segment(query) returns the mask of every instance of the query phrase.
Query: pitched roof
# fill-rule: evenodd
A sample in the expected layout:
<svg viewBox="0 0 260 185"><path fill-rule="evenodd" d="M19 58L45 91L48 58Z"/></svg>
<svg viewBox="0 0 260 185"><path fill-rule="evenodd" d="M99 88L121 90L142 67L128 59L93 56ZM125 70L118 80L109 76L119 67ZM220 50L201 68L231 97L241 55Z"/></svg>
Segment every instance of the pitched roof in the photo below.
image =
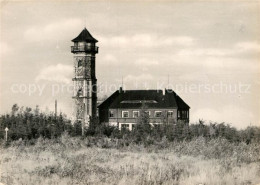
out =
<svg viewBox="0 0 260 185"><path fill-rule="evenodd" d="M94 43L93 42L95 43L99 41L95 39L89 32L85 27L82 32L75 38L71 41L74 42L81 42L83 41L90 42Z"/></svg>
<svg viewBox="0 0 260 185"><path fill-rule="evenodd" d="M166 90L165 94L164 96L162 90L126 90L124 91L117 91L112 94L112 95L99 105L99 108L107 107L112 108L141 108L143 104L144 103L147 107L148 108L175 108L188 109L190 108L174 91L170 90Z"/></svg>

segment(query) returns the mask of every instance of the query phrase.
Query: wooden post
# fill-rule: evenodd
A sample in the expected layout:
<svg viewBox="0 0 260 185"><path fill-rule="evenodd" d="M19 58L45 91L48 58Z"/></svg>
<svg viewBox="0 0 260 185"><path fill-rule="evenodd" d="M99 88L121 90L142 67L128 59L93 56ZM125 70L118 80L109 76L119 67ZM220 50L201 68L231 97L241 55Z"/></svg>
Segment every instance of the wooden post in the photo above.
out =
<svg viewBox="0 0 260 185"><path fill-rule="evenodd" d="M5 139L7 142L8 134L8 130L9 130L6 126L5 130L6 134Z"/></svg>

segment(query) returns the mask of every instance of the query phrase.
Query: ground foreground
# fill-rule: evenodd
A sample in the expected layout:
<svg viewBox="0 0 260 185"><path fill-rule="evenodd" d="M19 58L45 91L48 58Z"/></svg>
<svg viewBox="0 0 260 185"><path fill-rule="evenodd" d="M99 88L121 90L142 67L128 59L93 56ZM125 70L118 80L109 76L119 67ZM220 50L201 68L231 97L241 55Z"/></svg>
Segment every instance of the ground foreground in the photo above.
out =
<svg viewBox="0 0 260 185"><path fill-rule="evenodd" d="M12 145L8 147L1 147L0 165L1 173L0 182L7 185L19 184L59 184L63 185L70 184L127 184L131 185L136 184L176 184L191 185L198 184L217 185L260 184L260 164L257 158L249 157L256 154L252 151L259 152L259 146L254 146L248 149L243 155L248 157L244 160L236 152L249 146L244 145L238 149L232 149L232 156L228 147L226 151L222 151L215 157L207 157L204 155L197 155L200 151L207 153L206 148L199 148L203 144L201 140L188 144L179 144L174 147L170 146L165 148L145 148L142 146L114 148L103 144L94 146L90 146L89 141L76 139L61 138L61 142L39 140L33 145L18 143ZM191 155L186 151L193 147L197 156ZM224 144L222 143L215 150L223 150L223 148L218 148ZM196 147L199 150L195 151ZM182 151L183 155L179 152ZM213 152L211 148L210 152ZM218 158L219 155L223 155Z"/></svg>

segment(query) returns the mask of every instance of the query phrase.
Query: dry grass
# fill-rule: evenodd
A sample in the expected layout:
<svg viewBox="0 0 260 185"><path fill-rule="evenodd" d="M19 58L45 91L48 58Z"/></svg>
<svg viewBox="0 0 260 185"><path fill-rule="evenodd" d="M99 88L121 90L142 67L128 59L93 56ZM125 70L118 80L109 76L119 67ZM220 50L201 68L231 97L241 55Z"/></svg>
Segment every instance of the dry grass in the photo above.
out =
<svg viewBox="0 0 260 185"><path fill-rule="evenodd" d="M156 149L152 150L137 146L118 149L112 148L103 148L95 146L89 147L89 141L76 138L71 138L63 137L60 142L39 139L35 145L29 146L22 143L14 143L8 148L1 148L0 166L1 172L0 182L7 185L20 184L18 185L33 184L59 184L63 185L70 184L122 184L126 185L141 184L176 184L193 185L197 184L218 185L258 184L260 181L260 162L254 160L246 162L239 162L237 158L231 157L222 159L206 157L203 155L192 156L187 151L182 149L186 155L180 155L181 144L178 144L177 149L172 146L160 150ZM244 151L251 155L250 151ZM185 147L188 143L185 143Z"/></svg>

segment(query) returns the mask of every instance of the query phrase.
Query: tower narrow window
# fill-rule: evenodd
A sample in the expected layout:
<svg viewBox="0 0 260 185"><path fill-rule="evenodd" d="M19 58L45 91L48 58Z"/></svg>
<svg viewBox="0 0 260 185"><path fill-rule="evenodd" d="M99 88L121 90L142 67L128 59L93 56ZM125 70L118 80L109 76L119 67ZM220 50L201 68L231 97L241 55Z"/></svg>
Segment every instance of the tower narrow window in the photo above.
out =
<svg viewBox="0 0 260 185"><path fill-rule="evenodd" d="M81 87L79 90L78 88L77 95L78 97L83 95L83 92Z"/></svg>
<svg viewBox="0 0 260 185"><path fill-rule="evenodd" d="M133 116L134 118L138 118L139 116L139 111L133 111Z"/></svg>
<svg viewBox="0 0 260 185"><path fill-rule="evenodd" d="M83 66L83 62L84 61L80 60L78 62L78 67L82 67Z"/></svg>

